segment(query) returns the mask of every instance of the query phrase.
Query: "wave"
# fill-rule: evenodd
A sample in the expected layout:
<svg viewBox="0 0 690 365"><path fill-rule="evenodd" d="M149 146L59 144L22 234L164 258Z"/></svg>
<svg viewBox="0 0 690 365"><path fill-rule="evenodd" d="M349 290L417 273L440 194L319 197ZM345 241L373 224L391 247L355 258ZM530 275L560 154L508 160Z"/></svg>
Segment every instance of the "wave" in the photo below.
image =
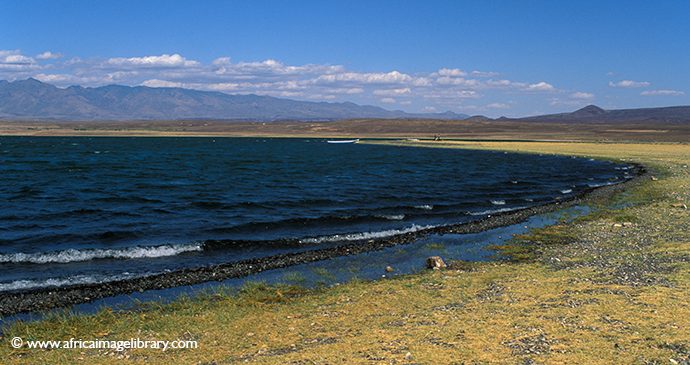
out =
<svg viewBox="0 0 690 365"><path fill-rule="evenodd" d="M567 194L572 193L573 190L571 189L563 189L565 190L561 190L559 191L563 194Z"/></svg>
<svg viewBox="0 0 690 365"><path fill-rule="evenodd" d="M110 203L141 203L145 204L154 203L165 203L164 201L157 199L153 198L149 198L141 196L110 196L106 197L96 198L94 200L99 202Z"/></svg>
<svg viewBox="0 0 690 365"><path fill-rule="evenodd" d="M123 259L154 258L178 255L187 252L202 251L203 248L201 243L194 243L192 244L169 244L157 246L138 246L119 249L69 249L61 251L32 253L22 253L0 254L0 263L32 263L36 264L57 263L67 263L83 261L88 261L96 259Z"/></svg>
<svg viewBox="0 0 690 365"><path fill-rule="evenodd" d="M590 183L586 185L591 188L595 188L605 186L615 185L617 183L611 182L605 182L601 183Z"/></svg>
<svg viewBox="0 0 690 365"><path fill-rule="evenodd" d="M81 232L65 232L60 229L67 227L66 225L40 223L42 228L46 230L55 230L55 233L41 234L27 234L15 238L13 243L20 243L26 246L63 243L65 244L74 243L107 242L116 242L136 239L142 237L144 232L132 230L120 230L100 232L88 232L84 230Z"/></svg>
<svg viewBox="0 0 690 365"><path fill-rule="evenodd" d="M144 277L153 275L153 273L141 274L137 275L124 272L126 273L115 275L78 275L60 278L36 279L26 279L0 283L0 292L7 291L22 290L38 288L53 287L57 287L80 284L94 284L114 281L128 279L135 277Z"/></svg>
<svg viewBox="0 0 690 365"><path fill-rule="evenodd" d="M405 216L404 214L400 214L396 215L375 215L375 217L380 218L382 218L388 220L402 220L406 217Z"/></svg>
<svg viewBox="0 0 690 365"><path fill-rule="evenodd" d="M486 215L491 214L513 211L526 208L527 207L515 207L511 208L508 208L492 209L476 212L467 212L467 214L474 216Z"/></svg>
<svg viewBox="0 0 690 365"><path fill-rule="evenodd" d="M417 209L427 210L431 210L435 207L432 205L418 205L413 207Z"/></svg>
<svg viewBox="0 0 690 365"><path fill-rule="evenodd" d="M490 202L495 205L504 205L506 204L505 200L491 200Z"/></svg>
<svg viewBox="0 0 690 365"><path fill-rule="evenodd" d="M401 229L395 229L372 232L366 232L343 234L339 234L328 236L324 236L300 239L299 242L304 243L316 244L323 243L345 241L355 241L373 239L378 238L389 237L402 234L411 233L426 229L435 228L436 226L431 225L421 226L416 224L409 227Z"/></svg>
<svg viewBox="0 0 690 365"><path fill-rule="evenodd" d="M257 221L239 224L232 226L224 226L208 228L204 231L211 233L220 234L241 233L259 231L264 232L270 229L277 229L301 227L307 227L340 226L361 223L369 223L373 221L399 221L408 217L407 213L413 215L416 213L406 210L407 214L398 212L401 210L410 209L410 207L400 206L402 207L385 207L378 209L370 209L366 211L354 212L342 211L340 215L327 215L315 217L285 218L287 219L268 221Z"/></svg>

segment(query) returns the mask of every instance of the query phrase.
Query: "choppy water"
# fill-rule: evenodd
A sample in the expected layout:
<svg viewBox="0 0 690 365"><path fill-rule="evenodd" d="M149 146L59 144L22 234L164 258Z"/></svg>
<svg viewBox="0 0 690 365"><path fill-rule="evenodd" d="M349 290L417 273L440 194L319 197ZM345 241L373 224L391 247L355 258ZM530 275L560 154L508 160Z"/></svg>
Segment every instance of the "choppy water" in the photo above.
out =
<svg viewBox="0 0 690 365"><path fill-rule="evenodd" d="M619 182L628 177L627 166L578 158L513 154L498 152L397 147L356 144L329 144L317 139L189 138L59 138L0 137L0 291L112 280L242 259L408 232L436 225L462 222L490 214L548 202L574 194L589 187ZM286 239L299 239L303 247L257 244L209 249L203 242L212 239L231 239L257 241Z"/></svg>

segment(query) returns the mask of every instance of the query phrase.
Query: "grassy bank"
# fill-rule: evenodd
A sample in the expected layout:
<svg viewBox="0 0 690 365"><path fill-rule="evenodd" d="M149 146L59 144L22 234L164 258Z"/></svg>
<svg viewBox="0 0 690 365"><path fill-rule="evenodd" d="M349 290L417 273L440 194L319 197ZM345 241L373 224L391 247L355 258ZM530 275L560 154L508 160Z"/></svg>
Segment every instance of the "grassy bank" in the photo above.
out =
<svg viewBox="0 0 690 365"><path fill-rule="evenodd" d="M515 259L510 262L454 265L451 269L372 282L354 282L327 289L309 290L293 287L267 287L259 284L247 286L238 294L216 294L193 300L181 300L169 305L149 305L136 312L117 314L106 310L91 316L62 316L27 324L18 323L7 330L0 342L0 358L4 364L59 363L187 363L218 364L231 363L286 364L383 363L412 364L495 363L680 364L690 359L690 211L682 205L690 205L690 144L621 144L514 142L429 142L416 145L450 148L472 148L588 156L641 162L653 170L656 180L647 179L611 199L600 201L592 214L569 223L544 228L519 237L500 249ZM200 344L197 350L128 350L120 352L101 350L49 350L11 349L9 340L16 336L26 339L100 339L121 340L132 338L167 340L194 339Z"/></svg>

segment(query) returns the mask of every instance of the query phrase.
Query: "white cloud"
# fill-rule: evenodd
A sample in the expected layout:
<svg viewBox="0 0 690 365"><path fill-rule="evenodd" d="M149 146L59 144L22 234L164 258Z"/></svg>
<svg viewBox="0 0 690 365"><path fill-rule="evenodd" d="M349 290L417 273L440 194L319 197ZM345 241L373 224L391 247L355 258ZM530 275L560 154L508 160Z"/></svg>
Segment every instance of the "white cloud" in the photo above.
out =
<svg viewBox="0 0 690 365"><path fill-rule="evenodd" d="M23 65L32 64L35 62L33 58L29 57L19 54L12 54L4 57L4 58L1 63L10 64Z"/></svg>
<svg viewBox="0 0 690 365"><path fill-rule="evenodd" d="M481 96L477 91L473 90L454 90L433 90L421 96L425 98L434 99L454 99L477 98Z"/></svg>
<svg viewBox="0 0 690 365"><path fill-rule="evenodd" d="M388 104L392 104L396 103L396 100L394 98L386 97L388 98L384 98L380 99L380 102Z"/></svg>
<svg viewBox="0 0 690 365"><path fill-rule="evenodd" d="M433 84L431 79L427 77L417 77L410 83L414 86L422 87L426 86L430 86Z"/></svg>
<svg viewBox="0 0 690 365"><path fill-rule="evenodd" d="M47 51L37 55L36 54L36 59L43 60L58 59L62 57L62 55L58 53L53 53L49 51Z"/></svg>
<svg viewBox="0 0 690 365"><path fill-rule="evenodd" d="M67 66L72 66L77 65L83 62L84 61L80 58L78 57L74 57L70 59L64 62L66 63L63 63Z"/></svg>
<svg viewBox="0 0 690 365"><path fill-rule="evenodd" d="M447 68L443 68L439 70L438 70L437 74L440 76L453 77L460 77L465 76L468 74L464 71L456 68L451 69Z"/></svg>
<svg viewBox="0 0 690 365"><path fill-rule="evenodd" d="M178 82L174 82L163 80L155 79L151 79L145 81L141 83L141 85L149 87L157 87L155 88L164 87L184 87L186 86L182 83Z"/></svg>
<svg viewBox="0 0 690 365"><path fill-rule="evenodd" d="M282 91L277 94L277 95L281 97L287 98L291 98L302 97L305 95L303 92L295 91Z"/></svg>
<svg viewBox="0 0 690 365"><path fill-rule="evenodd" d="M320 94L316 93L318 94L310 94L306 96L306 98L316 100L335 100L337 97L335 95L327 94Z"/></svg>
<svg viewBox="0 0 690 365"><path fill-rule="evenodd" d="M575 92L570 95L571 98L575 99L586 100L590 100L594 98L594 94L585 92Z"/></svg>
<svg viewBox="0 0 690 365"><path fill-rule="evenodd" d="M243 87L244 83L223 82L219 83L212 83L201 85L208 90L218 91L235 92L240 91Z"/></svg>
<svg viewBox="0 0 690 365"><path fill-rule="evenodd" d="M465 86L476 87L480 85L480 83L478 80L470 79L466 79L459 77L449 77L443 76L445 77L440 77L436 79L436 83L440 85L460 85Z"/></svg>
<svg viewBox="0 0 690 365"><path fill-rule="evenodd" d="M491 109L509 109L510 107L510 105L505 103L491 103L485 106L488 108Z"/></svg>
<svg viewBox="0 0 690 365"><path fill-rule="evenodd" d="M661 90L650 90L644 91L639 95L646 96L681 96L686 94L682 91L674 90L663 89L659 89Z"/></svg>
<svg viewBox="0 0 690 365"><path fill-rule="evenodd" d="M33 77L38 80L43 82L52 83L56 83L70 81L74 79L71 75L59 74L45 74L41 73L39 74L33 76Z"/></svg>
<svg viewBox="0 0 690 365"><path fill-rule="evenodd" d="M346 95L360 94L364 92L364 89L359 87L353 87L351 88L331 88L326 90L326 92L333 94L348 94Z"/></svg>
<svg viewBox="0 0 690 365"><path fill-rule="evenodd" d="M409 94L411 93L411 89L409 88L397 88L393 89L378 89L373 91L374 96L375 95L382 96L397 96Z"/></svg>
<svg viewBox="0 0 690 365"><path fill-rule="evenodd" d="M24 55L18 50L0 50L0 71L20 74L41 68L41 66L37 64L34 58Z"/></svg>
<svg viewBox="0 0 690 365"><path fill-rule="evenodd" d="M550 84L546 82L542 81L541 82L530 84L525 88L525 90L532 91L552 91L556 89Z"/></svg>
<svg viewBox="0 0 690 365"><path fill-rule="evenodd" d="M33 64L36 62L33 58L23 55L17 50L0 50L0 64L15 65L26 65Z"/></svg>
<svg viewBox="0 0 690 365"><path fill-rule="evenodd" d="M329 83L342 82L356 82L368 84L401 84L413 81L413 79L410 75L402 73L398 71L392 71L387 73L363 73L351 72L337 73L319 76L316 81L319 82Z"/></svg>
<svg viewBox="0 0 690 365"><path fill-rule="evenodd" d="M622 80L621 81L615 82L611 81L608 85L611 87L618 88L635 88L646 87L651 85L651 83L644 81Z"/></svg>
<svg viewBox="0 0 690 365"><path fill-rule="evenodd" d="M342 66L319 65L311 64L296 66L286 65L278 61L271 59L264 60L264 61L232 63L229 57L224 57L214 60L213 65L218 66L214 73L219 75L236 76L244 76L248 78L260 76L274 75L275 76L298 75L312 75L331 74L344 71Z"/></svg>
<svg viewBox="0 0 690 365"><path fill-rule="evenodd" d="M499 73L497 72L490 72L482 71L474 70L476 71L472 71L471 75L477 77L487 78L491 77L495 77L499 75Z"/></svg>
<svg viewBox="0 0 690 365"><path fill-rule="evenodd" d="M509 80L501 79L503 80L489 80L485 83L490 87L503 88L511 86L515 84Z"/></svg>
<svg viewBox="0 0 690 365"><path fill-rule="evenodd" d="M229 57L218 57L220 58L216 58L212 63L214 65L219 66L226 65L230 65L231 63L231 58Z"/></svg>
<svg viewBox="0 0 690 365"><path fill-rule="evenodd" d="M199 62L187 59L178 54L164 54L159 56L132 57L130 58L111 58L107 60L107 64L115 66L156 67L187 67L198 66Z"/></svg>

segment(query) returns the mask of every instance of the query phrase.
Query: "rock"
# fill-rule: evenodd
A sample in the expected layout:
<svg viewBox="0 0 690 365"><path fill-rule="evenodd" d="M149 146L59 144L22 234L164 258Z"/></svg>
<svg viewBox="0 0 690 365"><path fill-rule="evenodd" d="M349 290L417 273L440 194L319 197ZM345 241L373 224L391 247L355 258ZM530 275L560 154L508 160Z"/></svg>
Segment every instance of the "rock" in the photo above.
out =
<svg viewBox="0 0 690 365"><path fill-rule="evenodd" d="M447 267L447 266L441 257L437 256L432 256L426 259L427 268L435 270L439 270Z"/></svg>
<svg viewBox="0 0 690 365"><path fill-rule="evenodd" d="M413 359L413 354L412 356L411 352L407 352L405 356L405 360L409 361Z"/></svg>
<svg viewBox="0 0 690 365"><path fill-rule="evenodd" d="M633 223L629 222L623 222L622 225L624 227L628 227L633 225Z"/></svg>
<svg viewBox="0 0 690 365"><path fill-rule="evenodd" d="M623 225L619 223L615 223L611 226L615 228L619 228L623 227Z"/></svg>
<svg viewBox="0 0 690 365"><path fill-rule="evenodd" d="M654 181L658 181L658 178L654 176L651 176L651 180Z"/></svg>
<svg viewBox="0 0 690 365"><path fill-rule="evenodd" d="M394 271L394 268L391 266L386 266L385 269L385 271L389 273Z"/></svg>
<svg viewBox="0 0 690 365"><path fill-rule="evenodd" d="M447 268L453 270L472 271L474 267L472 262L470 262L462 260L450 260L447 264Z"/></svg>
<svg viewBox="0 0 690 365"><path fill-rule="evenodd" d="M687 205L682 203L674 203L670 205L673 207L678 208L687 209Z"/></svg>

